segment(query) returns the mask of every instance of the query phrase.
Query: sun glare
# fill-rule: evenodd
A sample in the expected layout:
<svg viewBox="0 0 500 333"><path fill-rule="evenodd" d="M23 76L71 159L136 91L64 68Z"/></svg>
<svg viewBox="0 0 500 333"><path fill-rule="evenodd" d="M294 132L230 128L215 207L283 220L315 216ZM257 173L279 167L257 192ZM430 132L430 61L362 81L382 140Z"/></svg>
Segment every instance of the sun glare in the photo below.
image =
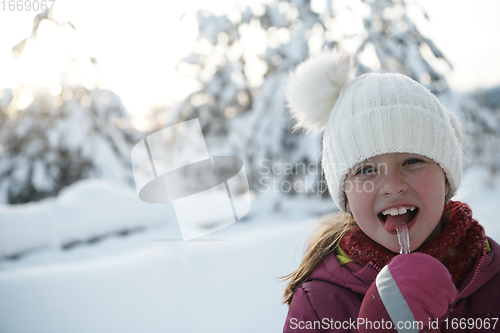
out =
<svg viewBox="0 0 500 333"><path fill-rule="evenodd" d="M95 88L96 71L89 58L82 53L75 31L64 25L58 25L52 21L42 20L35 38L30 38L26 41L23 51L13 55L16 60L11 60L12 66L11 75L14 77L12 81L16 86L31 87L34 89L22 89L21 95L17 101L17 107L22 110L30 104L34 97L33 90L45 90L57 98L63 90L63 86L67 84L71 86L82 85L89 89ZM90 105L88 99L82 99L82 105ZM59 105L61 100L54 100L54 105Z"/></svg>
<svg viewBox="0 0 500 333"><path fill-rule="evenodd" d="M29 85L51 87L59 84L59 78L58 73L68 68L68 61L57 42L56 34L53 30L58 28L52 23L47 23L43 21L40 26L39 34L37 40L29 39L25 45L24 52L14 61L16 69L18 83L29 84Z"/></svg>

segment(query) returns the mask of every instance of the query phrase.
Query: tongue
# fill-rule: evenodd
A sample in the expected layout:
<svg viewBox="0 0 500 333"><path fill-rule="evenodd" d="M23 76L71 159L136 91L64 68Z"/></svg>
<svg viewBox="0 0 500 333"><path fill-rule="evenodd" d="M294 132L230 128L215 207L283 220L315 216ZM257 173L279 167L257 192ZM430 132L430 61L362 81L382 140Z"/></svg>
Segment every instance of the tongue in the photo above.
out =
<svg viewBox="0 0 500 333"><path fill-rule="evenodd" d="M393 216L389 215L388 215L384 225L385 229L390 232L394 231L399 225L408 223L412 220L413 216L412 212L408 211L407 213L400 215Z"/></svg>

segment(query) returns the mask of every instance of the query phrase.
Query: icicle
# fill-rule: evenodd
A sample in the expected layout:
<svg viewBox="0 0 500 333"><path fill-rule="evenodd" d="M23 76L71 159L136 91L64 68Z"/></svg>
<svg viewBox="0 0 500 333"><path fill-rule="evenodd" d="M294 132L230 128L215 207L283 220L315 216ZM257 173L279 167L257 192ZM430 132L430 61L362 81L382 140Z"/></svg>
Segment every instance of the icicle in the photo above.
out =
<svg viewBox="0 0 500 333"><path fill-rule="evenodd" d="M400 245L400 254L405 253L409 254L410 252L410 243L408 229L406 223L401 223L403 224L398 225L396 229L399 243Z"/></svg>

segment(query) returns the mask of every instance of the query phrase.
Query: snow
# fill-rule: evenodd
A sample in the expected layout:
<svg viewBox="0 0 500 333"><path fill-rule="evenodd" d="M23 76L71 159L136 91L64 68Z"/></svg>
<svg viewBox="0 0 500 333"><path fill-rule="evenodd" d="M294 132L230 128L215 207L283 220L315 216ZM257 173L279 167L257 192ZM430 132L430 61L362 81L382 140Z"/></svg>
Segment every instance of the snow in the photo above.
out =
<svg viewBox="0 0 500 333"><path fill-rule="evenodd" d="M468 203L473 212L473 217L485 228L486 234L498 242L500 241L500 228L498 214L496 210L500 201L500 182L492 180L488 169L484 167L474 166L469 169L464 175L462 182L457 194L453 199Z"/></svg>
<svg viewBox="0 0 500 333"><path fill-rule="evenodd" d="M118 96L109 91L100 89L86 90L76 87L71 87L62 90L61 96L54 97L49 91L39 88L32 103L24 110L16 110L18 117L5 117L5 111L0 109L2 133L0 137L0 203L21 203L34 201L57 194L60 189L81 178L98 178L121 184L132 185L130 162L130 152L131 144L143 135L127 128L128 116ZM57 97L63 100L62 95L76 96L58 106L53 101ZM91 105L85 103L86 97ZM7 90L7 99L11 93Z"/></svg>
<svg viewBox="0 0 500 333"><path fill-rule="evenodd" d="M307 229L313 224L318 198L305 200L298 198L283 201L281 213L273 213L276 197L266 195L255 201L248 218L208 237L187 242L178 241L180 233L176 224L169 222L125 238L109 237L104 241L63 251L55 249L35 252L17 261L0 261L0 332L7 332L152 332L255 332L280 331L288 309L280 303L284 284L277 278L291 272L298 264ZM61 202L77 202L75 195L83 192L70 188L71 193L63 193ZM73 208L82 211L86 209L84 200ZM86 190L98 197L99 193L95 186ZM40 204L51 207L52 203L47 201ZM109 189L100 191L109 196Z"/></svg>
<svg viewBox="0 0 500 333"><path fill-rule="evenodd" d="M175 221L166 219L168 209L156 210L157 204L147 204L129 219L144 225L157 216L166 216L162 224L152 223L150 227L125 237L109 236L98 242L79 246L65 251L55 248L48 248L31 253L15 261L0 261L0 332L74 333L83 332L103 333L152 332L281 332L288 306L281 304L281 295L285 284L278 278L293 271L298 265L303 254L303 245L312 229L320 211L325 214L334 208L331 198L291 196L261 193L255 200L249 213L244 219L206 237L186 242L180 241L180 229ZM41 225L51 218L49 212L61 212L53 207L62 206L68 207L64 214L67 222L75 221L91 229L78 215L96 211L101 223L111 220L108 203L123 200L121 218L129 216L132 199L116 188L101 181L86 181L70 187L55 200L20 206L18 214L36 214ZM492 186L486 170L478 167L467 171L456 198L468 202L473 209L474 215L494 239L500 239L500 230L494 210L500 198L500 186ZM37 245L36 238L30 239L24 233L12 234L2 228L1 236L17 240L11 244L33 241ZM120 224L116 221L107 226L99 226L104 230ZM85 235L89 235L88 230L78 229ZM97 230L98 223L90 223ZM2 212L10 208L2 207Z"/></svg>
<svg viewBox="0 0 500 333"><path fill-rule="evenodd" d="M78 182L62 191L58 197L32 203L16 205L0 205L0 257L14 256L41 248L59 248L68 244L88 241L111 234L152 226L176 219L172 210L165 204L150 205L139 200L134 190L127 187L118 185L106 181L89 179Z"/></svg>
<svg viewBox="0 0 500 333"><path fill-rule="evenodd" d="M273 179L283 185L305 178L306 190L296 191L297 196L285 196L272 191L257 194L248 214L241 220L205 237L183 242L173 205L144 203L137 198L137 193L123 184L132 176L127 163L132 142L137 143L143 137L115 128L114 123L127 118L118 96L100 89L82 91L92 97L92 108L73 98L60 107L48 103L54 112L53 123L45 120L40 103L34 102L28 109L30 116L13 128L19 140L33 132L43 133L47 150L43 150L37 136L19 152L3 155L0 171L13 170L11 175L0 183L0 202L8 202L8 190L24 188L31 183L37 191L48 193L56 188L57 176L64 161L74 159L82 170L88 160L95 167L89 176L108 180L83 180L65 188L57 197L20 205L0 205L0 333L155 332L281 332L287 311L280 298L286 283L277 278L296 270L303 254L303 246L319 215L333 211L335 206L329 197L301 196L308 188L307 176L319 181L319 171L300 178L299 169L291 171L293 177L287 177L285 172L275 172L268 178L263 161L272 166L318 163L317 157L321 155L321 137L292 133L284 97L286 79L290 69L314 51L307 37L318 24L328 23L333 10L328 2L328 15L320 15L307 9L307 2L297 1L266 5L260 14L247 8L231 18L198 12L200 39L196 49L184 62L200 68L197 79L203 87L172 113L174 122L199 117L211 156L241 156L255 185ZM420 34L409 18L403 15L399 20L408 26L400 32L389 24L393 39L387 37L384 30L368 29L363 45L373 45L382 71L402 71L418 79L429 74L435 79L428 86L437 92L440 81L446 89L446 80L425 61L417 46L425 43L437 57L443 56L432 42ZM494 210L500 200L500 185L491 180L487 168L475 166L468 169L455 199L469 203L477 220L484 226L488 235L500 241L500 230ZM318 43L332 48L334 32L331 24L329 29L316 34ZM440 99L450 99L455 113L465 101L455 95L440 93ZM0 99L0 107L5 107L12 99L12 90L5 90ZM494 128L496 118L482 114L480 120ZM61 158L60 149L75 152L68 158ZM367 28L374 23L367 13L364 20ZM237 99L239 93L249 95L246 103ZM360 72L370 71L365 63ZM10 153L10 145L0 148ZM252 62L261 65L250 70ZM79 90L68 87L72 95ZM258 43L252 43L256 34Z"/></svg>
<svg viewBox="0 0 500 333"><path fill-rule="evenodd" d="M295 249L295 244L286 241L301 233L304 224L292 224L284 228L265 227L248 235L241 229L225 241L176 243L144 241L152 245L118 255L75 263L55 264L43 267L6 272L0 278L0 292L3 296L0 302L0 327L3 332L147 332L253 332L280 331L286 315L286 307L280 304L282 286L277 278L291 271L296 264L291 255Z"/></svg>

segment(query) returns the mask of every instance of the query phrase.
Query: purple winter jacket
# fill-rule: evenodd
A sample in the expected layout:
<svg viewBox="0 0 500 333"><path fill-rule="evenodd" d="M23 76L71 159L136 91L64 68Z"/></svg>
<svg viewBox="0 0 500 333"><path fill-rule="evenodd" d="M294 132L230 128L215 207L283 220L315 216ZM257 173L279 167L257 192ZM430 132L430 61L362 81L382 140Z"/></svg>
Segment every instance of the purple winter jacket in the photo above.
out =
<svg viewBox="0 0 500 333"><path fill-rule="evenodd" d="M301 285L294 293L284 327L283 333L296 332L358 332L356 323L362 302L366 293L375 280L380 270L371 262L365 266L353 262L349 262L342 266L335 257L335 253L330 253L322 263L317 266L306 282ZM500 273L500 245L488 237L490 252L485 250L476 263L473 270L469 273L457 292L457 297L447 320L441 323L439 332L500 332ZM318 324L314 329L312 323ZM484 330L485 325L490 328Z"/></svg>

